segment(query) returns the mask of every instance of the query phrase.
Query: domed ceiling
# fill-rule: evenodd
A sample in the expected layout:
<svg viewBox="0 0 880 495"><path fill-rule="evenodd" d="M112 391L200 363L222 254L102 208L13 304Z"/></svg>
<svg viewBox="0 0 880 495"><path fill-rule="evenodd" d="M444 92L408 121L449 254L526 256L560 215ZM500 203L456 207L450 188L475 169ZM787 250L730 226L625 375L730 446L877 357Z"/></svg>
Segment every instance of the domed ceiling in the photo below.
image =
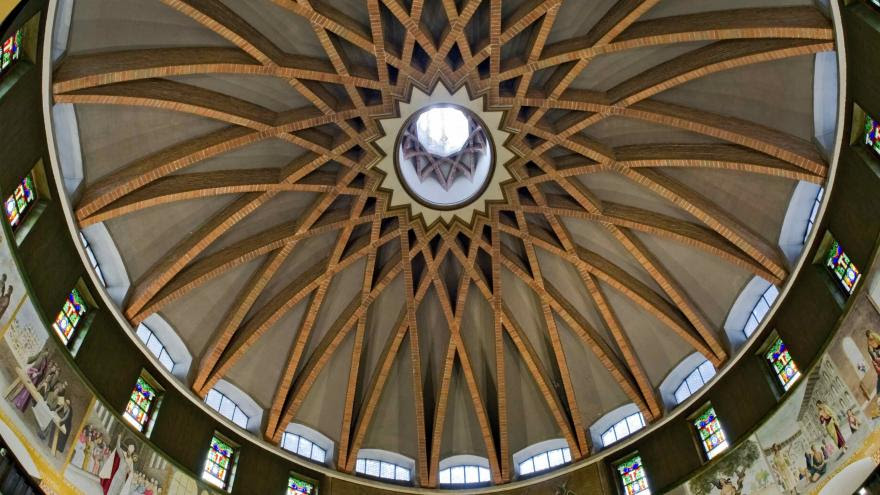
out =
<svg viewBox="0 0 880 495"><path fill-rule="evenodd" d="M834 50L832 24L811 2L794 0L428 0L115 0L79 0L74 3L68 48L52 75L55 103L75 104L85 179L71 198L81 227L105 223L133 284L121 308L133 326L157 312L175 329L194 358L187 385L201 397L221 379L238 386L264 408L262 435L276 445L290 421L310 426L335 441L334 467L351 473L360 448L395 451L415 460L417 484L435 486L439 460L458 453L487 457L496 483L513 478L512 454L543 439L564 438L576 460L597 451L587 428L607 412L634 402L649 423L666 414L657 387L675 365L696 351L721 368L734 352L723 328L729 310L744 286L757 275L779 286L792 269L778 245L783 219L798 180L824 184L828 166L813 143L813 54ZM464 210L440 213L412 200L383 162L393 158L402 120L442 93L476 114L493 139L494 185Z"/></svg>

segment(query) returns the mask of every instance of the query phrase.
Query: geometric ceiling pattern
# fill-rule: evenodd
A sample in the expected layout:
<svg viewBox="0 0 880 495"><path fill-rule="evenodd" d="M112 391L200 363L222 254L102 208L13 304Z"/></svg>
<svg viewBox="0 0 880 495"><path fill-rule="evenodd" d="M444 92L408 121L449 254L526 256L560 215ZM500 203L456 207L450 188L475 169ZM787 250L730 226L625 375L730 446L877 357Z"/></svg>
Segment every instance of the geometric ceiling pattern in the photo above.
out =
<svg viewBox="0 0 880 495"><path fill-rule="evenodd" d="M454 452L487 456L495 483L513 479L512 452L524 446L523 422L566 440L576 460L596 451L587 429L599 414L625 402L635 403L649 423L665 414L656 386L674 362L653 362L651 341L673 342L676 358L697 350L719 368L732 355L718 317L732 305L732 295L713 307L693 289L670 260L690 256L716 268L712 275L759 276L778 285L789 275L789 266L769 228L754 227L748 214L703 184L725 177L776 184L789 193L796 180L824 184L829 166L805 134L784 131L767 119L753 120L664 96L730 70L759 75L777 64L834 49L832 25L813 5L754 7L761 2L693 2L617 0L571 10L575 0L366 0L362 2L266 1L264 8L305 20L321 52L296 53L230 2L215 0L161 0L163 5L224 40L210 46L129 47L68 54L54 72L54 101L78 106L145 107L186 114L221 123L215 130L165 146L89 180L75 200L75 216L82 227L101 222L114 226L148 209L222 196L230 200L206 214L136 278L122 309L133 325L194 297L223 275L249 266L243 283L230 287L215 328L203 328L205 344L196 348L190 387L200 397L258 352L260 341L280 326L292 337L273 377L263 425L264 437L277 444L288 422L303 420L318 387L340 413L334 430L322 428L336 443L336 469L353 473L358 449L384 445L377 428L394 386L413 421L411 430L391 433L410 441L419 485L436 487L440 459ZM429 94L438 84L484 99L487 111L503 111L502 130L512 135L503 145L512 152L502 198L468 221L426 222L406 207L391 208L382 173L372 166L387 152L374 146L383 133L382 120L393 117L415 88ZM301 106L268 109L242 94L188 82L189 77L276 78L297 93ZM269 140L280 140L302 151L283 167L189 171L195 165ZM287 195L308 197L307 205L244 232L239 226ZM294 277L282 268L305 249L308 262ZM338 390L328 390L328 374L340 375ZM332 239L320 250L307 247L318 237ZM476 440L466 445L457 440L461 428ZM784 206L772 210L777 233ZM626 131L607 132L624 121Z"/></svg>

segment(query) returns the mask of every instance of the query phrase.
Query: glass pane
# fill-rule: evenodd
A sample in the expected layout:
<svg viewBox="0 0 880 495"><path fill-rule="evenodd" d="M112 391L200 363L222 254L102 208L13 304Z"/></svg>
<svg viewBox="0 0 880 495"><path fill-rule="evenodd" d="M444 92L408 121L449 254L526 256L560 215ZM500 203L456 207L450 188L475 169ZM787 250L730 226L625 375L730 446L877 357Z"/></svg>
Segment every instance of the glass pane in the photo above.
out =
<svg viewBox="0 0 880 495"><path fill-rule="evenodd" d="M753 313L758 320L761 321L769 310L769 306L763 297L761 297L756 304L753 310Z"/></svg>
<svg viewBox="0 0 880 495"><path fill-rule="evenodd" d="M159 359L160 363L170 371L174 368L175 364L168 354L166 350L163 349L161 355L160 353Z"/></svg>
<svg viewBox="0 0 880 495"><path fill-rule="evenodd" d="M288 433L284 433L282 440L282 448L294 452L296 452L298 441L298 436ZM357 462L361 462L360 460Z"/></svg>
<svg viewBox="0 0 880 495"><path fill-rule="evenodd" d="M223 396L214 390L212 388L209 392L206 398L206 402L209 407L219 411L220 405L221 400Z"/></svg>
<svg viewBox="0 0 880 495"><path fill-rule="evenodd" d="M491 480L490 470L484 467L480 467L479 470L479 480L481 483L490 482Z"/></svg>
<svg viewBox="0 0 880 495"><path fill-rule="evenodd" d="M447 469L441 470L439 474L439 483L442 484L449 484L451 483L450 478L450 471L447 467Z"/></svg>
<svg viewBox="0 0 880 495"><path fill-rule="evenodd" d="M520 474L523 475L530 474L534 472L534 465L532 459L529 459L520 464Z"/></svg>
<svg viewBox="0 0 880 495"><path fill-rule="evenodd" d="M642 418L640 414L636 414L631 416L627 418L627 423L631 434L636 431L637 431L643 427L644 423Z"/></svg>
<svg viewBox="0 0 880 495"><path fill-rule="evenodd" d="M550 467L548 458L546 452L538 455L533 458L534 459L535 471L540 471L548 469Z"/></svg>
<svg viewBox="0 0 880 495"><path fill-rule="evenodd" d="M247 424L250 418L242 412L240 408L236 407L232 419L234 423L243 428L247 429Z"/></svg>
<svg viewBox="0 0 880 495"><path fill-rule="evenodd" d="M357 459L356 464L356 472L361 473L365 473L365 463L364 459Z"/></svg>
<svg viewBox="0 0 880 495"><path fill-rule="evenodd" d="M139 338L145 345L149 338L152 334L148 328L142 324L137 327L136 333Z"/></svg>
<svg viewBox="0 0 880 495"><path fill-rule="evenodd" d="M627 425L626 421L621 421L614 425L615 436L618 440L628 436L630 432Z"/></svg>
<svg viewBox="0 0 880 495"><path fill-rule="evenodd" d="M465 483L479 483L479 471L477 466L465 466Z"/></svg>
<svg viewBox="0 0 880 495"><path fill-rule="evenodd" d="M326 455L326 451L318 446L313 444L312 453L311 459L315 461L321 463L325 462Z"/></svg>
<svg viewBox="0 0 880 495"><path fill-rule="evenodd" d="M778 296L779 292L777 286L771 285L764 294L764 297L767 301L771 306Z"/></svg>
<svg viewBox="0 0 880 495"><path fill-rule="evenodd" d="M222 415L230 419L232 419L234 415L235 405L231 400L224 396L223 396L220 402L220 406L219 411Z"/></svg>
<svg viewBox="0 0 880 495"><path fill-rule="evenodd" d="M683 384L679 386L675 393L675 398L677 403L681 403L685 401L690 395L687 385L683 383Z"/></svg>
<svg viewBox="0 0 880 495"><path fill-rule="evenodd" d="M379 477L380 473L380 462L376 460L368 459L367 458L365 468L365 473L370 476Z"/></svg>
<svg viewBox="0 0 880 495"><path fill-rule="evenodd" d="M461 466L457 466L450 469L450 478L452 484L463 484L465 481L464 472L464 468Z"/></svg>
<svg viewBox="0 0 880 495"><path fill-rule="evenodd" d="M164 348L161 342L153 334L147 342L147 347L154 356L158 356Z"/></svg>
<svg viewBox="0 0 880 495"><path fill-rule="evenodd" d="M395 469L395 479L401 481L410 481L410 471L404 468L397 466Z"/></svg>
<svg viewBox="0 0 880 495"><path fill-rule="evenodd" d="M548 453L549 463L551 467L555 467L564 463L563 454L561 449L553 450Z"/></svg>
<svg viewBox="0 0 880 495"><path fill-rule="evenodd" d="M312 443L308 440L304 438L300 438L299 444L297 452L300 455L305 457L310 458L311 454Z"/></svg>
<svg viewBox="0 0 880 495"><path fill-rule="evenodd" d="M688 387L691 391L693 393L700 389L704 383L700 374L698 370L694 370L688 377L686 381Z"/></svg>
<svg viewBox="0 0 880 495"><path fill-rule="evenodd" d="M751 314L743 330L746 336L750 336L755 330L758 326L759 322L758 323L757 319Z"/></svg>
<svg viewBox="0 0 880 495"><path fill-rule="evenodd" d="M699 371L703 379L704 383L709 381L716 373L714 366L708 361L706 361L699 366Z"/></svg>
<svg viewBox="0 0 880 495"><path fill-rule="evenodd" d="M564 448L563 450L562 448L563 453L563 457L565 462L571 462L571 458L570 449L568 448Z"/></svg>
<svg viewBox="0 0 880 495"><path fill-rule="evenodd" d="M394 479L395 475L395 465L390 463L384 462L380 462L380 477L390 479Z"/></svg>
<svg viewBox="0 0 880 495"><path fill-rule="evenodd" d="M614 432L613 428L604 433L602 436L602 440L603 446L607 446L615 442L617 438Z"/></svg>

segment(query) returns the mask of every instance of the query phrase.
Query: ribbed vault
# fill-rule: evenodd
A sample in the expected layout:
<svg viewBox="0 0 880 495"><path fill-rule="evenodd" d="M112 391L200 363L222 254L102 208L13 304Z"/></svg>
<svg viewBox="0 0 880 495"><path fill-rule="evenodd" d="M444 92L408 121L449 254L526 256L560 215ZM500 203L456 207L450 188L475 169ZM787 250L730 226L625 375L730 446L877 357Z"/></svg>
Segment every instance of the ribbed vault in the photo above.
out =
<svg viewBox="0 0 880 495"><path fill-rule="evenodd" d="M195 357L190 386L201 397L221 378L238 383L267 408L263 435L277 444L288 423L299 420L336 440L336 468L352 472L360 448L399 450L415 458L418 483L436 486L440 459L457 453L487 456L494 481L507 482L514 476L510 455L527 444L553 437L565 438L575 459L594 453L587 428L598 416L626 402L636 403L649 423L665 414L656 387L676 361L697 350L720 368L732 354L720 325L738 290L754 274L780 285L790 269L777 244L784 208L797 180L824 183L828 166L799 124L786 125L699 105L706 87L751 79L756 88L788 71L811 78L811 54L834 50L832 25L813 5L754 7L778 2L609 1L473 0L260 1L162 0L171 26L183 26L180 45L148 46L139 42L70 50L54 71L54 102L76 104L83 136L86 180L75 200L75 215L81 226L107 222L135 282L122 310L133 325L159 311L180 331ZM505 112L503 127L516 158L503 165L514 179L503 184L505 198L468 221L426 223L405 208L392 209L375 164L384 152L373 144L414 86L428 93L438 84L484 99L487 110ZM124 111L133 118L178 119L179 137L165 135L127 160L99 165L100 145L89 146L87 124ZM271 167L249 159L253 150L288 159ZM310 40L294 52L281 25ZM778 104L811 116L797 97ZM75 12L71 38L84 17L100 14ZM165 231L168 238L142 242Z"/></svg>

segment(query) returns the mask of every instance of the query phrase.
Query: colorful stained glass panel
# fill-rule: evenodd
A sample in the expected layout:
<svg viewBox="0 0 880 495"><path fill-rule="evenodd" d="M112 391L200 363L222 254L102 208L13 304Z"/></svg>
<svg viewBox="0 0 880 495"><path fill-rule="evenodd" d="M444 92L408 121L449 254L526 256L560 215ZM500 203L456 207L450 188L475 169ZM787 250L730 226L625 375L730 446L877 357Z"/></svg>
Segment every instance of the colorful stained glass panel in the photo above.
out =
<svg viewBox="0 0 880 495"><path fill-rule="evenodd" d="M226 489L229 481L228 477L234 454L234 449L225 442L215 436L213 436L202 475L202 479L222 489Z"/></svg>
<svg viewBox="0 0 880 495"><path fill-rule="evenodd" d="M852 293L861 276L861 274L836 240L833 240L832 245L826 257L826 265L836 278L848 295Z"/></svg>
<svg viewBox="0 0 880 495"><path fill-rule="evenodd" d="M149 421L154 401L156 397L156 390L141 377L139 377L125 410L124 415L125 419L140 431L142 431Z"/></svg>
<svg viewBox="0 0 880 495"><path fill-rule="evenodd" d="M645 474L643 465L640 456L637 455L617 465L618 472L626 495L650 495L650 491Z"/></svg>
<svg viewBox="0 0 880 495"><path fill-rule="evenodd" d="M36 203L37 195L35 185L31 174L28 174L17 186L11 195L6 200L4 204L5 213L8 221L13 230L16 230L21 224L25 216L31 208Z"/></svg>
<svg viewBox="0 0 880 495"><path fill-rule="evenodd" d="M765 356L773 370L782 384L784 389L787 390L800 378L801 374L793 360L787 347L781 339L777 338L766 354Z"/></svg>
<svg viewBox="0 0 880 495"><path fill-rule="evenodd" d="M710 459L714 457L725 450L728 446L725 435L722 429L713 407L709 407L697 418L693 422L697 430L706 455Z"/></svg>
<svg viewBox="0 0 880 495"><path fill-rule="evenodd" d="M23 36L22 30L18 30L17 32L5 40L2 45L2 58L0 58L0 71L4 71L10 67L12 63L20 58L21 47Z"/></svg>
<svg viewBox="0 0 880 495"><path fill-rule="evenodd" d="M290 476L288 486L287 495L315 495L316 492L312 484L299 479L293 476Z"/></svg>
<svg viewBox="0 0 880 495"><path fill-rule="evenodd" d="M87 312L87 308L78 289L72 289L61 310L56 317L52 325L62 342L66 345L72 340L75 331L82 320L83 315Z"/></svg>
<svg viewBox="0 0 880 495"><path fill-rule="evenodd" d="M866 145L879 155L880 155L880 121L875 120L869 116L866 119L865 133L866 137L865 141Z"/></svg>

